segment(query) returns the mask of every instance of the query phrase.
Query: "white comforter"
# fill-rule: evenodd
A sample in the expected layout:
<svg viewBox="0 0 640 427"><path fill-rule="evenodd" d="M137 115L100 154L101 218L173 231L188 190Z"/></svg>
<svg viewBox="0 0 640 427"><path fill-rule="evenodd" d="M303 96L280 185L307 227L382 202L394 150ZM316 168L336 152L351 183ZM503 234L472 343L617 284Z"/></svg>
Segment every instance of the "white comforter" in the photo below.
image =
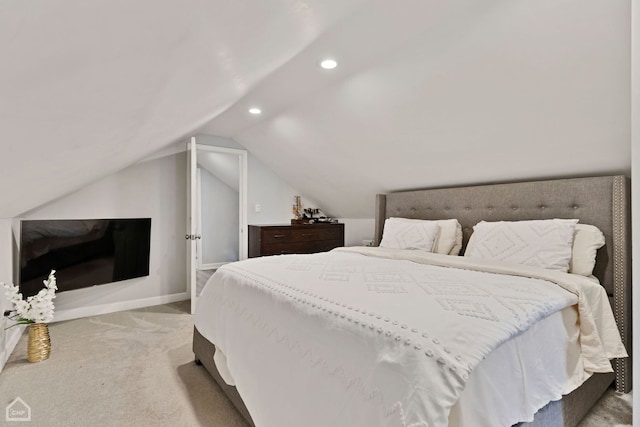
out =
<svg viewBox="0 0 640 427"><path fill-rule="evenodd" d="M457 257L375 248L360 248L313 255L297 255L259 258L227 265L217 272L202 293L196 313L196 328L226 354L228 370L258 426L447 426L451 408L455 405L474 370L489 353L539 320L577 303L580 316L580 341L584 369L587 373L612 371L608 358L626 356L603 287L577 276L527 267L508 266Z"/></svg>

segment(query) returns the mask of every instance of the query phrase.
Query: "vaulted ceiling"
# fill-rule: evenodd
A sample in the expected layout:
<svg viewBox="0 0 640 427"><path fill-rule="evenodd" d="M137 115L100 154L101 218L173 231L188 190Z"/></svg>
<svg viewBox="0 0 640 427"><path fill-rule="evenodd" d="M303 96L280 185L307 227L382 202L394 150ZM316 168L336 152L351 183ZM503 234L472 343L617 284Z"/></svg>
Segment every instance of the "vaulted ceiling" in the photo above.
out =
<svg viewBox="0 0 640 427"><path fill-rule="evenodd" d="M375 193L397 189L630 171L630 2L623 0L455 0L447 2L432 0L283 0L79 1L7 0L0 3L0 217L12 217L130 165L156 151L197 132L232 137L332 217L371 217ZM328 56L339 62L334 70L322 70L317 63ZM249 107L261 107L262 115L248 114Z"/></svg>

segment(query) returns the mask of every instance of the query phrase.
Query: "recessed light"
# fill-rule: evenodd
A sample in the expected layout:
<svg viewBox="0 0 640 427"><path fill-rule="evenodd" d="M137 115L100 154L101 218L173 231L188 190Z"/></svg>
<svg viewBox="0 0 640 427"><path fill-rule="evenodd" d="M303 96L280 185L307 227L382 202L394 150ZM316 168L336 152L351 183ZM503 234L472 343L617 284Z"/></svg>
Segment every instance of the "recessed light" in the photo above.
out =
<svg viewBox="0 0 640 427"><path fill-rule="evenodd" d="M333 69L337 67L337 63L335 60L331 59L326 59L320 62L320 66L324 69Z"/></svg>
<svg viewBox="0 0 640 427"><path fill-rule="evenodd" d="M249 113L254 115L258 115L262 113L261 109L257 108L258 107L254 107L249 109Z"/></svg>

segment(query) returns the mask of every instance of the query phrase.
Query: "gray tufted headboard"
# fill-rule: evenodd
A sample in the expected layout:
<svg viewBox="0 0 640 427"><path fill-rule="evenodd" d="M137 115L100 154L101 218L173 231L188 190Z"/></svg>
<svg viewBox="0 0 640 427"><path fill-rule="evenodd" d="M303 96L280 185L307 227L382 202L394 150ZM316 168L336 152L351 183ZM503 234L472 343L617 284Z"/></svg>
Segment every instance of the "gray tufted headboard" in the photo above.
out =
<svg viewBox="0 0 640 427"><path fill-rule="evenodd" d="M374 244L378 245L381 239L385 219L389 217L400 217L420 219L442 219L457 218L463 228L463 252L475 224L480 221L523 220L557 218L578 218L581 223L595 225L605 234L606 245L598 251L594 272L609 294L620 331L627 350L631 354L631 302L630 195L630 180L623 176L594 177L433 189L408 191L377 195L376 204L376 226ZM618 390L627 392L631 387L631 367L630 358L616 360L616 378Z"/></svg>

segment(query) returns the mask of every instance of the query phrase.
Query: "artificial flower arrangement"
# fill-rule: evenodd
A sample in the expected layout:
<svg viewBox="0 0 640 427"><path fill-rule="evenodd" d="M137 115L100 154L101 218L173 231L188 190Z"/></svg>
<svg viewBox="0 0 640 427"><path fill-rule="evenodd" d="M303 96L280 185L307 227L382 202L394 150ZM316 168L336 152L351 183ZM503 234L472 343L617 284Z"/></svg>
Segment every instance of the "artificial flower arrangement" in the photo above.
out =
<svg viewBox="0 0 640 427"><path fill-rule="evenodd" d="M20 324L47 323L53 320L54 314L54 308L53 299L56 297L55 292L57 289L55 274L55 270L52 270L47 279L43 281L45 287L39 291L36 295L30 296L25 301L17 286L10 284L0 283L6 290L6 294L15 307L8 319L17 322L13 326Z"/></svg>

